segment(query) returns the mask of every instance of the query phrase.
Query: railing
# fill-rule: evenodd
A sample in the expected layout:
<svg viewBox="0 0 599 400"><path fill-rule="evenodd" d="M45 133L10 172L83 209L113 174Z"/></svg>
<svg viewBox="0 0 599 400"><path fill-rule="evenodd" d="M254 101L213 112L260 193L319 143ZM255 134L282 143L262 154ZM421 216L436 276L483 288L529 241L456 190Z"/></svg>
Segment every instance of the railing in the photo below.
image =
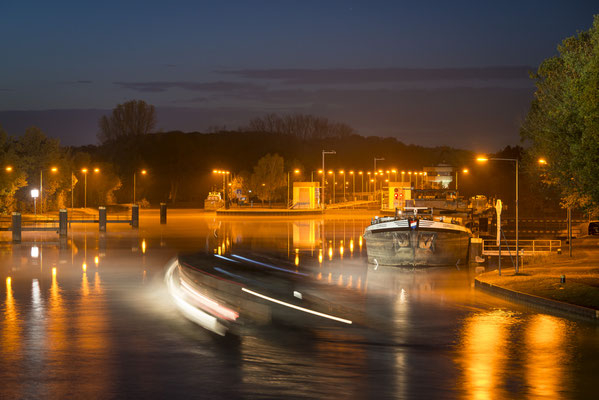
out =
<svg viewBox="0 0 599 400"><path fill-rule="evenodd" d="M546 254L554 252L561 248L561 240L519 240L519 249L520 255L529 256L540 254ZM483 240L483 254L486 255L498 256L499 252L499 247L495 239L491 240ZM516 240L501 240L501 249L502 255L508 255L508 249L511 254L516 255Z"/></svg>

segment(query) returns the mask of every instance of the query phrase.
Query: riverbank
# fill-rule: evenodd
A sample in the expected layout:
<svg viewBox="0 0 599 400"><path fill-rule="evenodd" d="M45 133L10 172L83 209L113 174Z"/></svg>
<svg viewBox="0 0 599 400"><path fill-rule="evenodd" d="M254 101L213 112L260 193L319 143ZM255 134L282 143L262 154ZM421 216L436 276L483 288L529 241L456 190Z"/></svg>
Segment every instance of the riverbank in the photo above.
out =
<svg viewBox="0 0 599 400"><path fill-rule="evenodd" d="M477 288L508 299L526 303L578 316L587 317L599 321L599 237L586 237L573 241L573 256L569 257L565 248L563 254L549 256L530 265L525 265L517 275L513 268L503 270L501 276L495 271L484 273L475 278L475 284Z"/></svg>

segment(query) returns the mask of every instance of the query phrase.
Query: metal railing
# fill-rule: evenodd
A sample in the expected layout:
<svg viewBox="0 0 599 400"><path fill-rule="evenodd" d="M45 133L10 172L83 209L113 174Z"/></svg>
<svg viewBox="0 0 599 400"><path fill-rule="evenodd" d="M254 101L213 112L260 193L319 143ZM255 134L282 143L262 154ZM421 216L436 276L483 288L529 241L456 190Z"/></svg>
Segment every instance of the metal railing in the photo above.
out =
<svg viewBox="0 0 599 400"><path fill-rule="evenodd" d="M547 254L556 251L561 248L561 240L540 240L519 240L519 249L520 255L524 255L529 256L539 254ZM495 239L488 239L483 241L483 255L493 255L498 256L499 248ZM516 240L501 240L501 248L502 254L508 255L508 248L511 253L515 255L516 251Z"/></svg>

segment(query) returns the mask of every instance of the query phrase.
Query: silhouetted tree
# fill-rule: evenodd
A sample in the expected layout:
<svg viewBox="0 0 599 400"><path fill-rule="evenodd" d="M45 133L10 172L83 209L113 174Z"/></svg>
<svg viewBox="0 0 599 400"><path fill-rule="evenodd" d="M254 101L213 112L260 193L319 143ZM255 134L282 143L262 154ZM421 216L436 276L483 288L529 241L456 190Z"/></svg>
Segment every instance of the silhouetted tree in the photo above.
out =
<svg viewBox="0 0 599 400"><path fill-rule="evenodd" d="M101 143L105 143L116 139L123 136L133 136L146 134L153 130L156 124L155 107L142 100L133 100L117 105L113 110L110 116L102 116L99 121L99 129L98 138Z"/></svg>
<svg viewBox="0 0 599 400"><path fill-rule="evenodd" d="M559 186L565 204L571 206L579 206L588 211L599 214L599 116L599 15L594 17L594 23L590 30L564 40L558 48L559 54L544 61L532 77L535 81L537 88L530 110L521 129L521 137L532 142L531 154L533 158L542 157L548 161L545 170L547 181Z"/></svg>
<svg viewBox="0 0 599 400"><path fill-rule="evenodd" d="M277 199L277 191L285 186L284 159L277 154L267 154L258 161L251 178L251 185L253 192L257 195L260 200L270 202Z"/></svg>

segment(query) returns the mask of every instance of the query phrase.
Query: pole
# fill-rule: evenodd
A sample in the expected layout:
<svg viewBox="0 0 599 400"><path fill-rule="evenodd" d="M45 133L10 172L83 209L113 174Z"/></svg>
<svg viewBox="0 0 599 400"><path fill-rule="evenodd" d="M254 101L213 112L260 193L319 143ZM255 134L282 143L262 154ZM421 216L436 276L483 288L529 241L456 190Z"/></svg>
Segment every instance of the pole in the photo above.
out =
<svg viewBox="0 0 599 400"><path fill-rule="evenodd" d="M73 192L74 188L74 175L72 170L71 173L71 212L73 212L74 204L74 196Z"/></svg>
<svg viewBox="0 0 599 400"><path fill-rule="evenodd" d="M286 208L289 208L290 193L290 171L288 171L287 176L287 201Z"/></svg>
<svg viewBox="0 0 599 400"><path fill-rule="evenodd" d="M333 205L336 201L335 199L336 191L336 175L333 171Z"/></svg>
<svg viewBox="0 0 599 400"><path fill-rule="evenodd" d="M363 199L364 189L363 191L363 186L364 174L362 174L361 177L361 192L362 194L361 199Z"/></svg>
<svg viewBox="0 0 599 400"><path fill-rule="evenodd" d="M519 168L519 162L517 158L515 159L516 167L516 181L515 179L516 185L516 266L515 271L516 269L516 274L519 273L519 216L519 186L518 182Z"/></svg>
<svg viewBox="0 0 599 400"><path fill-rule="evenodd" d="M325 177L326 173L325 166L325 154L336 154L336 151L332 150L330 151L322 150L322 172L323 170L322 176L321 197L321 203L323 210L325 207Z"/></svg>
<svg viewBox="0 0 599 400"><path fill-rule="evenodd" d="M456 174L455 187L456 193L458 190L458 171L456 168Z"/></svg>
<svg viewBox="0 0 599 400"><path fill-rule="evenodd" d="M499 242L498 259L498 273L500 277L501 275L501 228L499 227L500 236L499 237ZM500 223L499 221L498 223Z"/></svg>
<svg viewBox="0 0 599 400"><path fill-rule="evenodd" d="M136 204L136 174L134 171L133 178L133 204Z"/></svg>
<svg viewBox="0 0 599 400"><path fill-rule="evenodd" d="M85 173L84 176L85 176L84 181L84 208L86 208L86 198L87 182L87 173Z"/></svg>
<svg viewBox="0 0 599 400"><path fill-rule="evenodd" d="M325 168L325 152L323 149L322 154L322 180L320 198L321 206L324 210L325 199L324 194L325 196L325 187L324 189L325 177L326 173Z"/></svg>
<svg viewBox="0 0 599 400"><path fill-rule="evenodd" d="M567 232L569 247L569 257L572 257L572 236L571 211L571 207L567 207L567 217L568 221Z"/></svg>
<svg viewBox="0 0 599 400"><path fill-rule="evenodd" d="M352 193L353 201L355 201L356 200L355 195L355 174L356 173L352 174Z"/></svg>
<svg viewBox="0 0 599 400"><path fill-rule="evenodd" d="M43 188L42 184L43 180L43 170L40 170L40 214L43 214Z"/></svg>

